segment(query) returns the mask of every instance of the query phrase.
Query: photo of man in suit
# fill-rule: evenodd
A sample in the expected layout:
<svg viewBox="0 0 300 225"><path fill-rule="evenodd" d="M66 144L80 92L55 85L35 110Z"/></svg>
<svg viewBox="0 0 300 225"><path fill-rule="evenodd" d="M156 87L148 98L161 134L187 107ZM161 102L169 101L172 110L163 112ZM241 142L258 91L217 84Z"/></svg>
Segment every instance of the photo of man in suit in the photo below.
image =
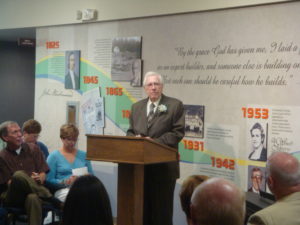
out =
<svg viewBox="0 0 300 225"><path fill-rule="evenodd" d="M260 192L261 191L265 191L265 187L264 170L265 168L254 166L249 166L249 178L248 191L251 192L259 194Z"/></svg>
<svg viewBox="0 0 300 225"><path fill-rule="evenodd" d="M73 89L78 90L80 87L79 65L80 59L80 51L66 51L66 66L65 85L65 89Z"/></svg>
<svg viewBox="0 0 300 225"><path fill-rule="evenodd" d="M143 85L148 98L142 100L132 105L131 114L129 120L130 126L127 132L127 136L136 136L149 138L159 143L178 149L178 144L184 136L185 124L184 108L182 102L174 98L168 97L163 94L163 80L161 75L155 72L149 72L145 74ZM179 162L177 162L154 164L145 166L144 197L144 225L172 225L173 209L173 197L176 181L179 176Z"/></svg>

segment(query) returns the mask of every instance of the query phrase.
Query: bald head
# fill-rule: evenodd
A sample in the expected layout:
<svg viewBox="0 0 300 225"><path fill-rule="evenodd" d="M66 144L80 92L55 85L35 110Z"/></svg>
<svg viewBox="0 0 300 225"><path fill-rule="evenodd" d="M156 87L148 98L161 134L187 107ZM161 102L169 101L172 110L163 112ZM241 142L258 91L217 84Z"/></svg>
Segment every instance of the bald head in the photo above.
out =
<svg viewBox="0 0 300 225"><path fill-rule="evenodd" d="M273 153L268 159L267 164L268 185L270 189L275 195L277 197L281 197L287 194L300 190L300 168L299 161L295 157L288 153L282 152Z"/></svg>
<svg viewBox="0 0 300 225"><path fill-rule="evenodd" d="M191 203L191 212L192 220L194 225L242 225L244 221L245 207L245 198L243 193L236 185L229 181L221 178L211 178L198 186L195 190L192 196Z"/></svg>

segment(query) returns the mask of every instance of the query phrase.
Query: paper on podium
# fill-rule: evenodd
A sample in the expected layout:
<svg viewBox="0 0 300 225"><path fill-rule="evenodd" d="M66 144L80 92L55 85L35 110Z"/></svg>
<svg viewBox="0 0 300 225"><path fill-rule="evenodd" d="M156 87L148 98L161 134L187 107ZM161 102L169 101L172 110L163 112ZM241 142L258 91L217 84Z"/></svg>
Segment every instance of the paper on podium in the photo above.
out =
<svg viewBox="0 0 300 225"><path fill-rule="evenodd" d="M75 176L80 176L88 174L88 170L87 167L84 167L80 168L72 169L72 174Z"/></svg>

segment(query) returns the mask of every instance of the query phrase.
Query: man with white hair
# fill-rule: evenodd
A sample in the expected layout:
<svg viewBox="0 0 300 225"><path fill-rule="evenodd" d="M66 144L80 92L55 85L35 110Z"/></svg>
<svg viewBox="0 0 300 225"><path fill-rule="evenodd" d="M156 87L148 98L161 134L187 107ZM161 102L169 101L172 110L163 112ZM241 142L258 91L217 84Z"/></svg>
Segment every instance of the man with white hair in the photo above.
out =
<svg viewBox="0 0 300 225"><path fill-rule="evenodd" d="M222 178L212 178L207 180L198 186L193 193L191 200L191 217L193 225L243 225L244 221L245 211L245 195L236 185L229 181Z"/></svg>
<svg viewBox="0 0 300 225"><path fill-rule="evenodd" d="M300 165L298 159L287 153L283 152L276 152L271 155L268 159L267 164L267 181L270 191L274 194L276 199L276 203L264 209L257 212L250 217L248 221L248 225L280 225L284 224L291 225L300 225L300 219L299 215L300 209Z"/></svg>
<svg viewBox="0 0 300 225"><path fill-rule="evenodd" d="M155 72L147 72L145 75L143 85L146 93L148 97L133 104L129 120L130 126L127 132L127 136L133 136L149 138L156 142L178 149L178 144L184 136L185 118L183 105L181 101L163 94L163 79L161 75ZM173 162L145 165L144 196L144 220L143 225L172 225L174 189L175 189L176 180L179 176L179 158L177 161Z"/></svg>

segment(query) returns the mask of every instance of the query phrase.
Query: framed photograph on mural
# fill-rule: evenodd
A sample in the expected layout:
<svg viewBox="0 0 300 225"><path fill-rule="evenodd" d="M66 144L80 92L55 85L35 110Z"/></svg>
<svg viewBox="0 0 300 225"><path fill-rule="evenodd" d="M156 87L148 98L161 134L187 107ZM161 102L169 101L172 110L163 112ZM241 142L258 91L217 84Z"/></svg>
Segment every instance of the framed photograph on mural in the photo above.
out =
<svg viewBox="0 0 300 225"><path fill-rule="evenodd" d="M247 189L250 193L251 192L259 194L262 191L266 191L266 178L265 173L266 175L265 168L265 167L252 166L248 166L248 185Z"/></svg>
<svg viewBox="0 0 300 225"><path fill-rule="evenodd" d="M132 86L138 86L139 82L138 80L134 83L134 79L135 74L134 67L135 66L141 71L141 65L142 67L141 58L141 43L142 37L119 37L113 39L112 44L112 53L111 74L112 80L117 81L125 81L130 82ZM141 73L142 72L138 72L137 76L141 81Z"/></svg>
<svg viewBox="0 0 300 225"><path fill-rule="evenodd" d="M248 158L249 160L262 161L266 161L267 159L267 149L268 125L266 122L265 124L259 121L253 123L248 125L249 127L248 139L250 144L249 145L250 150L249 153Z"/></svg>
<svg viewBox="0 0 300 225"><path fill-rule="evenodd" d="M80 89L80 51L78 50L75 50L71 51L66 51L65 54L65 88L68 89L72 89L76 90Z"/></svg>
<svg viewBox="0 0 300 225"><path fill-rule="evenodd" d="M141 87L142 85L142 60L140 59L135 59L132 64L132 78L130 82L130 85L133 87Z"/></svg>
<svg viewBox="0 0 300 225"><path fill-rule="evenodd" d="M204 138L204 112L205 107L202 105L184 105L185 111L185 136L192 137L200 138Z"/></svg>

